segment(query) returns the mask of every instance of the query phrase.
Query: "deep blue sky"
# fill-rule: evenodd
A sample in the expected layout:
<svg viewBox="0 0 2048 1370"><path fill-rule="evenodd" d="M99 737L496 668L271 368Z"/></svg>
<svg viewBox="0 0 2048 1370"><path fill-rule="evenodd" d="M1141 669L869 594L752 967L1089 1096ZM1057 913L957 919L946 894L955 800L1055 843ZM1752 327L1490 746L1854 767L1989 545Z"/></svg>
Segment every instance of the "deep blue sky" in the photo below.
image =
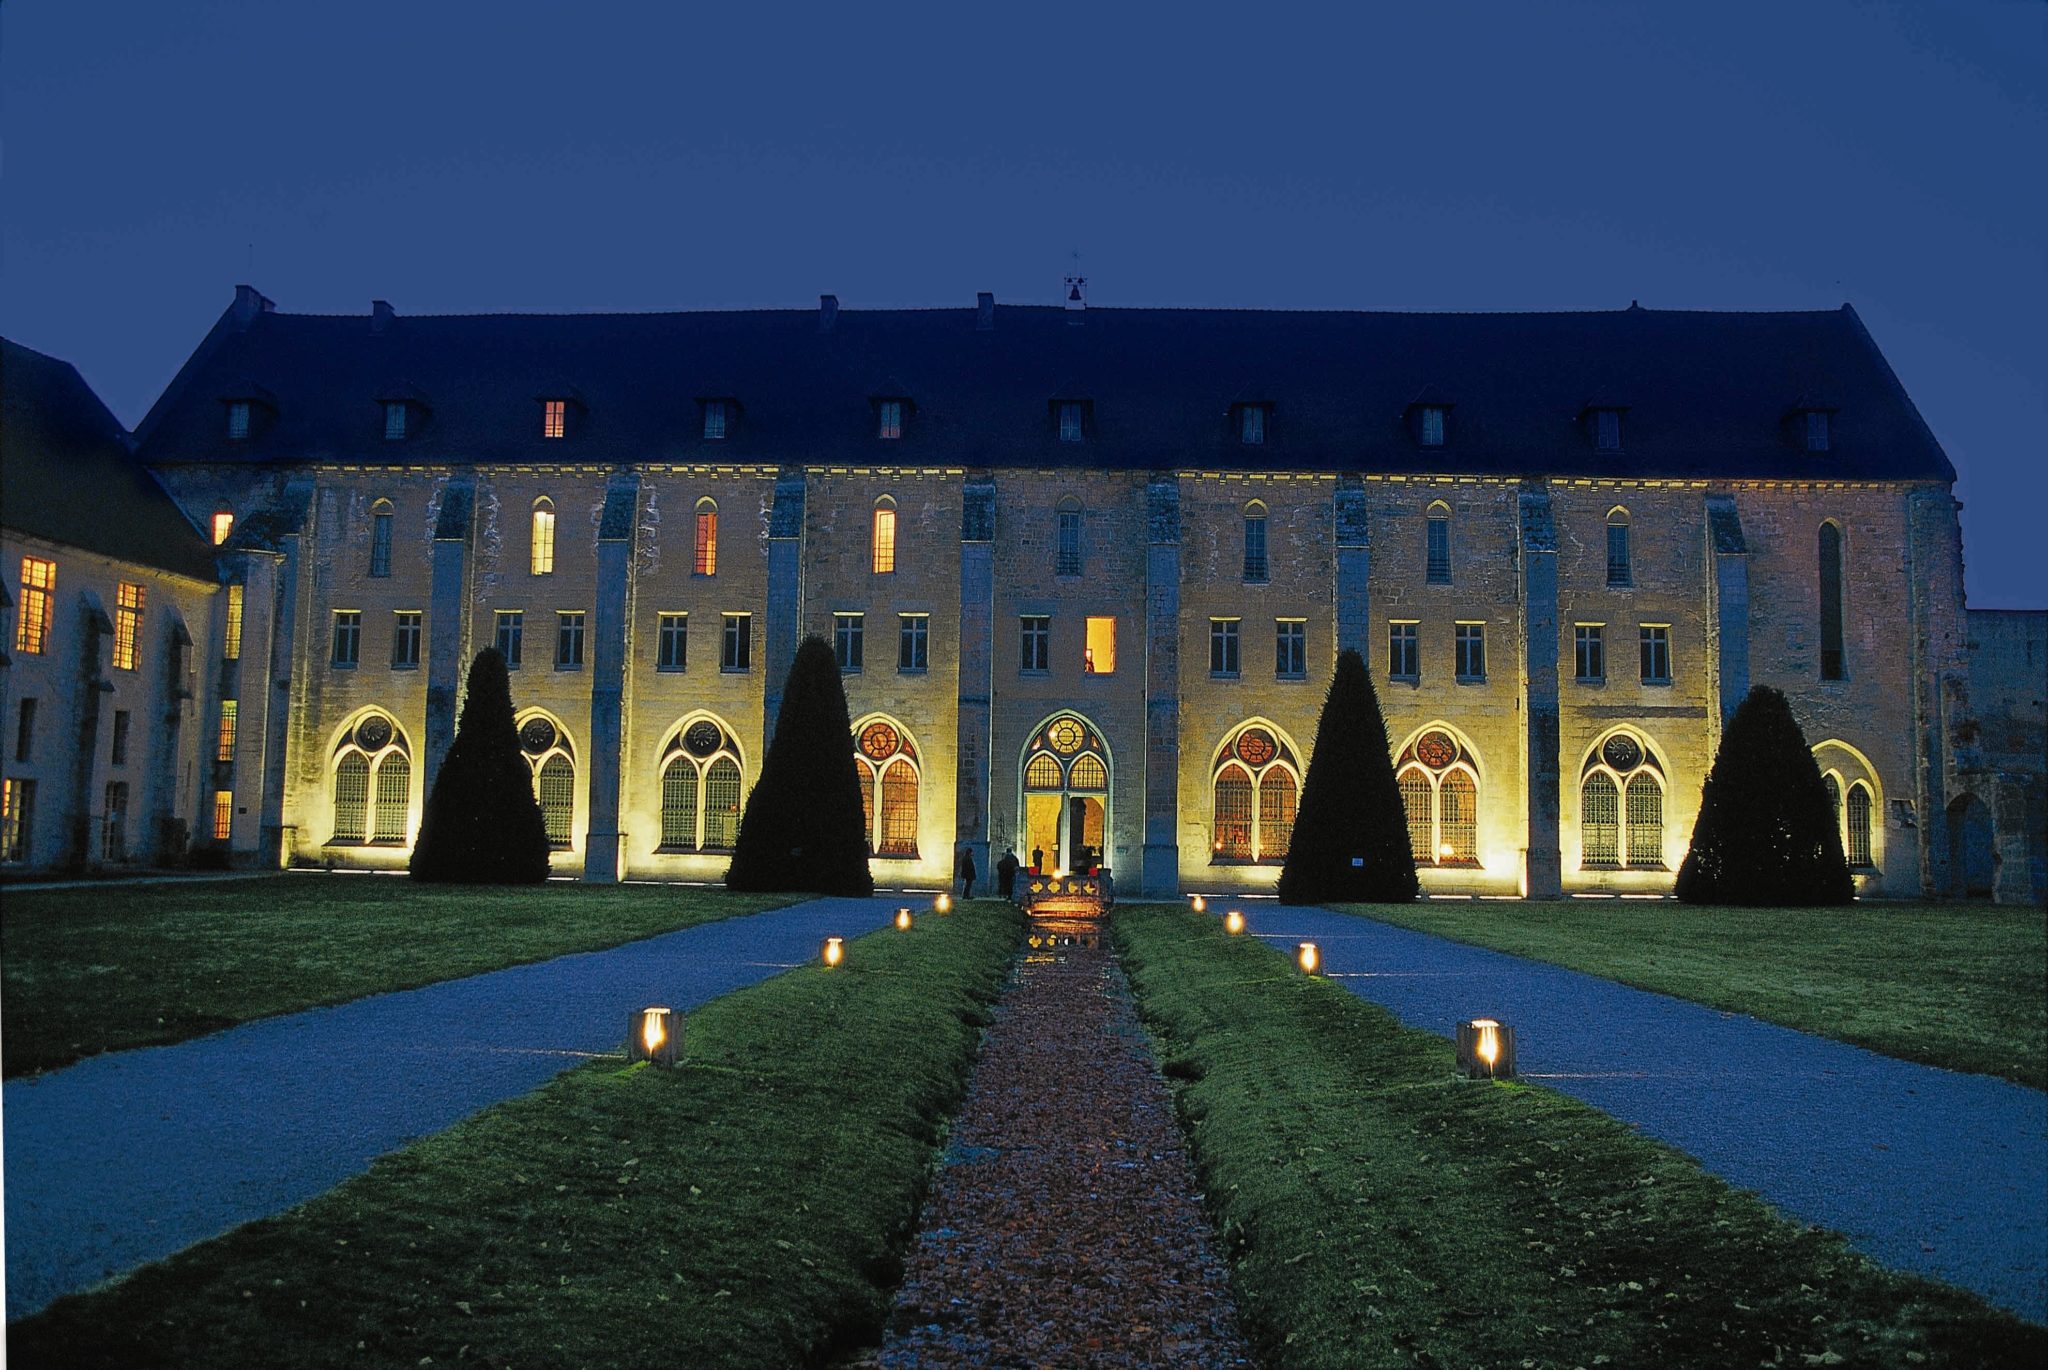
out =
<svg viewBox="0 0 2048 1370"><path fill-rule="evenodd" d="M971 303L975 291L1050 303L1077 249L1096 304L1446 309L1857 307L1960 470L1971 598L1979 606L2048 604L2039 543L2048 482L2048 9L2039 3L1676 5L1416 4L1340 14L1241 4L1214 10L1110 4L782 10L756 4L130 3L14 0L0 9L0 329L75 362L125 422L135 422L244 279L293 311L364 312L376 296L407 312L804 306L831 290L849 307Z"/></svg>

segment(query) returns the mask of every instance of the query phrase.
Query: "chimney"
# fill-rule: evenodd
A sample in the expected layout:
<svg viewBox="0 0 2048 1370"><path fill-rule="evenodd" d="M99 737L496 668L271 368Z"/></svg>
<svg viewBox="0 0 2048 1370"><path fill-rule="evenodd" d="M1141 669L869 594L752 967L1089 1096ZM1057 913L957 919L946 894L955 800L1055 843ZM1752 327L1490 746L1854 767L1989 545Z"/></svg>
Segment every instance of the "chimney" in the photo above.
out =
<svg viewBox="0 0 2048 1370"><path fill-rule="evenodd" d="M373 300L371 320L372 332L378 334L386 332L390 327L395 317L395 312L390 304L383 300Z"/></svg>
<svg viewBox="0 0 2048 1370"><path fill-rule="evenodd" d="M236 292L231 312L238 329L246 329L261 314L275 310L275 304L250 285L242 284L236 286Z"/></svg>
<svg viewBox="0 0 2048 1370"><path fill-rule="evenodd" d="M992 292L978 292L977 297L977 306L976 325L977 331L991 331L993 327L994 297Z"/></svg>
<svg viewBox="0 0 2048 1370"><path fill-rule="evenodd" d="M839 302L835 294L821 294L819 298L819 331L824 332L829 331L833 328L839 308Z"/></svg>
<svg viewBox="0 0 2048 1370"><path fill-rule="evenodd" d="M1069 323L1076 324L1084 322L1083 315L1086 308L1085 292L1087 285L1087 278L1080 276L1066 276L1065 280L1066 292L1064 306L1067 312Z"/></svg>

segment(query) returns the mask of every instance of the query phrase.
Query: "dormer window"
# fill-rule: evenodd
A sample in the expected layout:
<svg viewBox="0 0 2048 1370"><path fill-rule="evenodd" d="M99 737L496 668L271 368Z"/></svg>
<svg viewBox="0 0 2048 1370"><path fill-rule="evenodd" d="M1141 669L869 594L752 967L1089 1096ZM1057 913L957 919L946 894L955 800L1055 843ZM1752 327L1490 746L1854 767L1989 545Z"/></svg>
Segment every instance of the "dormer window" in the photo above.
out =
<svg viewBox="0 0 2048 1370"><path fill-rule="evenodd" d="M882 399L877 402L877 437L886 440L899 440L903 435L906 402L901 399Z"/></svg>
<svg viewBox="0 0 2048 1370"><path fill-rule="evenodd" d="M408 424L407 405L402 401L385 401L384 406L384 437L386 441L399 441L406 437Z"/></svg>
<svg viewBox="0 0 2048 1370"><path fill-rule="evenodd" d="M1443 447L1446 440L1446 409L1442 406L1423 406L1419 413L1421 445L1425 447Z"/></svg>
<svg viewBox="0 0 2048 1370"><path fill-rule="evenodd" d="M702 436L706 440L723 440L728 436L731 413L731 402L723 398L703 400Z"/></svg>
<svg viewBox="0 0 2048 1370"><path fill-rule="evenodd" d="M1085 405L1079 401L1061 401L1055 406L1060 441L1067 443L1081 443L1085 436Z"/></svg>
<svg viewBox="0 0 2048 1370"><path fill-rule="evenodd" d="M251 403L246 400L234 400L227 404L227 436L230 441L244 441L250 436L251 422Z"/></svg>
<svg viewBox="0 0 2048 1370"><path fill-rule="evenodd" d="M1805 410L1804 420L1805 449L1811 452L1827 452L1831 447L1830 415L1827 410Z"/></svg>
<svg viewBox="0 0 2048 1370"><path fill-rule="evenodd" d="M221 509L212 516L210 528L212 544L218 546L224 544L232 532L236 517L231 510Z"/></svg>
<svg viewBox="0 0 2048 1370"><path fill-rule="evenodd" d="M1597 451L1620 451L1622 447L1622 410L1615 408L1599 408L1594 411L1596 443Z"/></svg>
<svg viewBox="0 0 2048 1370"><path fill-rule="evenodd" d="M566 437L567 400L561 399L548 399L543 401L543 436L547 439L560 439Z"/></svg>
<svg viewBox="0 0 2048 1370"><path fill-rule="evenodd" d="M1241 443L1247 445L1263 445L1266 441L1270 406L1260 403L1241 404L1238 409L1238 436Z"/></svg>

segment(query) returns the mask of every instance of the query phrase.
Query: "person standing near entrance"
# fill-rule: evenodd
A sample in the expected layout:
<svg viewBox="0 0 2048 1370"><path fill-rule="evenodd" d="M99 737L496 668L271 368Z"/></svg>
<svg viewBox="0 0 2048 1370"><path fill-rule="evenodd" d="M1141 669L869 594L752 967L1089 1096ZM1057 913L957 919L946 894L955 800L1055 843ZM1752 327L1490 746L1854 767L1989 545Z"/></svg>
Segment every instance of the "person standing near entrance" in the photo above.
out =
<svg viewBox="0 0 2048 1370"><path fill-rule="evenodd" d="M965 900L971 898L973 883L978 873L970 848L962 846L955 870L961 884L961 898Z"/></svg>
<svg viewBox="0 0 2048 1370"><path fill-rule="evenodd" d="M1042 847L1034 847L1031 856L1031 870L1033 874L1043 874L1044 854Z"/></svg>
<svg viewBox="0 0 2048 1370"><path fill-rule="evenodd" d="M1015 878L1020 864L1013 849L1006 849L1004 854L996 863L1000 896L1005 900L1014 900Z"/></svg>

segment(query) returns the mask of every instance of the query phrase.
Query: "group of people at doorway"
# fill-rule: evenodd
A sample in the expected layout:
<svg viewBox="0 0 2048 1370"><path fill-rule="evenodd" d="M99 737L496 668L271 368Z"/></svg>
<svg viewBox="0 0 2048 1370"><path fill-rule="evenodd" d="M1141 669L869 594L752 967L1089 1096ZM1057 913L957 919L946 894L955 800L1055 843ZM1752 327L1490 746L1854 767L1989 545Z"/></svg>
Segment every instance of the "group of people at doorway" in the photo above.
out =
<svg viewBox="0 0 2048 1370"><path fill-rule="evenodd" d="M1007 848L995 863L998 896L1006 900L1015 900L1015 877L1023 867L1014 850ZM954 873L959 885L962 899L972 898L974 883L980 874L971 848L963 845L959 850ZM1033 875L1044 872L1045 853L1042 848L1033 848L1029 870ZM1096 870L1093 850L1082 847L1083 869Z"/></svg>

